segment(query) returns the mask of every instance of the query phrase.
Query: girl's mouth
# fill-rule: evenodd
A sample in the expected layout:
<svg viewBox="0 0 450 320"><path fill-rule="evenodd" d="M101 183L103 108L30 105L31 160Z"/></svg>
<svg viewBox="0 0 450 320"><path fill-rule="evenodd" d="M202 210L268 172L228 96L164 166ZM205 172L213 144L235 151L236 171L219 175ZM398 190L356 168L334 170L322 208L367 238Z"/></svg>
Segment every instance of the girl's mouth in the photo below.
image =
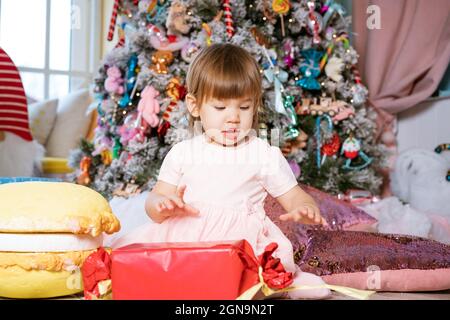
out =
<svg viewBox="0 0 450 320"><path fill-rule="evenodd" d="M239 133L239 129L233 128L235 129L230 129L224 130L222 131L223 135L227 136L236 137Z"/></svg>

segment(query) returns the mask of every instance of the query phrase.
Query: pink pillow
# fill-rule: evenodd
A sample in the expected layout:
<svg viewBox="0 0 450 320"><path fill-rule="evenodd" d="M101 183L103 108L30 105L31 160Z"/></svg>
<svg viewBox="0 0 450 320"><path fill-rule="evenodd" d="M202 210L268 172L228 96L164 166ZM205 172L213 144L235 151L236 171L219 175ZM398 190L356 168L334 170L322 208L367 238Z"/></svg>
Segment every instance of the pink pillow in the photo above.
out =
<svg viewBox="0 0 450 320"><path fill-rule="evenodd" d="M312 196L318 205L321 213L330 226L326 230L341 230L364 231L376 231L372 226L378 221L369 215L364 211L347 202L340 200L335 197L317 189L300 184L300 187L311 196ZM276 199L268 195L265 200L265 210L269 218L280 228L293 244L296 260L300 259L308 238L307 233L308 230L319 230L324 228L320 226L305 225L289 222L283 222L279 220L279 216L286 212Z"/></svg>
<svg viewBox="0 0 450 320"><path fill-rule="evenodd" d="M319 275L328 284L344 286L360 289L380 291L434 291L450 289L450 246L432 240L411 236L362 232L312 230L308 232L309 238L307 246L299 265L303 271Z"/></svg>

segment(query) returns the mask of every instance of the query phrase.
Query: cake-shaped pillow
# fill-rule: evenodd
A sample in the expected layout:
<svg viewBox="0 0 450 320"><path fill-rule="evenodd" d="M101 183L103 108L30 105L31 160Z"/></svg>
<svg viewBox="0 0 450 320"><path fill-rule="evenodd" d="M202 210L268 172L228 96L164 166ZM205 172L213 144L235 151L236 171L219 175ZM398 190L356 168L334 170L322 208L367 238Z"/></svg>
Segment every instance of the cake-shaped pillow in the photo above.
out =
<svg viewBox="0 0 450 320"><path fill-rule="evenodd" d="M0 296L12 298L43 298L69 295L83 291L80 269L86 257L103 245L102 233L112 234L120 229L120 224L117 218L113 215L107 200L97 192L84 186L62 182L22 182L0 185Z"/></svg>

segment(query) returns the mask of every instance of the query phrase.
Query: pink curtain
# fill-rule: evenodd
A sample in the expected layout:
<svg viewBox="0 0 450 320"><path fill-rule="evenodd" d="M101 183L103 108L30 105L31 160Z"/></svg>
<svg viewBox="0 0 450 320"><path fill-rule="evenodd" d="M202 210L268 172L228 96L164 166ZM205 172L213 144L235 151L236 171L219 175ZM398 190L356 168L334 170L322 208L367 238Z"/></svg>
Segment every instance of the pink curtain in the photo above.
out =
<svg viewBox="0 0 450 320"><path fill-rule="evenodd" d="M450 0L353 0L353 40L355 48L360 56L358 65L363 81L369 89L369 102L378 112L378 136L395 154L396 146L396 140L394 135L396 123L396 114L416 105L430 96L437 88L450 61ZM367 13L367 8L372 5L379 7L380 29L369 30L367 23L368 19L373 16L372 12ZM384 195L389 194L389 190L385 189Z"/></svg>

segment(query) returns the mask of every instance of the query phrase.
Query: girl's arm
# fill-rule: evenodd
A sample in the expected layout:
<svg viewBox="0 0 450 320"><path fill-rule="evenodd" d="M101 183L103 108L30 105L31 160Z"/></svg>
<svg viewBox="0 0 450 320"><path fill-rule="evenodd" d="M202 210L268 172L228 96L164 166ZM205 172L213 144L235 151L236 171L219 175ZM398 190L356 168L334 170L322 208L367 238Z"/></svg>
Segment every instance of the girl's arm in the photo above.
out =
<svg viewBox="0 0 450 320"><path fill-rule="evenodd" d="M310 224L327 224L324 218L320 215L320 210L312 197L300 188L300 186L296 185L292 189L280 196L275 199L281 204L287 213L280 216L280 220L293 220L299 222Z"/></svg>

